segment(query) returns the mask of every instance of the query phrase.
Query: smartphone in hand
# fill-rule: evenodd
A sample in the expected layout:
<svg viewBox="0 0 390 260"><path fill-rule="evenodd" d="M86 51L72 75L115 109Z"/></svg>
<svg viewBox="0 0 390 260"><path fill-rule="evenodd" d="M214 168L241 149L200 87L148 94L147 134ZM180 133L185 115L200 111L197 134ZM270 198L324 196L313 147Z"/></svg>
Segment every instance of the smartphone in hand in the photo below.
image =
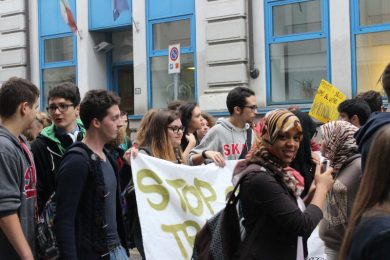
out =
<svg viewBox="0 0 390 260"><path fill-rule="evenodd" d="M329 165L329 161L327 160L323 160L321 164L321 173L323 173L328 169Z"/></svg>

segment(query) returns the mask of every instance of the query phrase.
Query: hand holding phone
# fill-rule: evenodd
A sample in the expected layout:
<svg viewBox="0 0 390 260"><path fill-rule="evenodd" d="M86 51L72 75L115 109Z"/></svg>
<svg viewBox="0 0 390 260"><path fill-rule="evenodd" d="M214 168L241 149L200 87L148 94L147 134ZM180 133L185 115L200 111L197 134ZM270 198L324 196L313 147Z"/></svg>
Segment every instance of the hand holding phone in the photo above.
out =
<svg viewBox="0 0 390 260"><path fill-rule="evenodd" d="M328 169L329 165L329 161L327 160L323 160L321 164L321 173L323 173Z"/></svg>

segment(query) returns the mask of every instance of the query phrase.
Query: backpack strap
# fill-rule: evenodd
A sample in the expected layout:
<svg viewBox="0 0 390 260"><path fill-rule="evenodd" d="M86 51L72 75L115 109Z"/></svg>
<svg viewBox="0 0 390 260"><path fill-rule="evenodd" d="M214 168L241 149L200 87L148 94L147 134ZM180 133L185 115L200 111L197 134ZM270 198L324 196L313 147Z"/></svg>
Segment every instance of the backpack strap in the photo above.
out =
<svg viewBox="0 0 390 260"><path fill-rule="evenodd" d="M238 175L236 176L238 177L237 181L233 181L236 183L233 189L234 190L230 192L227 197L227 203L225 204L229 204L231 203L236 204L238 200L238 195L237 197L236 192L241 184L242 181L244 180L245 176L252 172L253 171L244 171ZM253 166L249 165L248 167L253 167L253 170L256 171L258 171L254 168L257 167L255 168L259 167L257 165Z"/></svg>
<svg viewBox="0 0 390 260"><path fill-rule="evenodd" d="M246 237L244 241L245 241L244 246L240 251L244 253L238 258L244 260L245 260L249 258L248 254L249 252L248 248L250 248L253 243L254 243L257 236L256 236L259 232L263 222L263 218L259 218L261 219L258 219L252 231L249 236ZM236 195L235 193L240 185L244 179L251 171L246 171L242 174L241 174L232 192L229 197L228 203L232 203L236 205L239 199L239 195ZM265 172L268 171L264 166Z"/></svg>
<svg viewBox="0 0 390 260"><path fill-rule="evenodd" d="M257 220L255 225L249 236L246 237L244 241L243 247L241 250L242 256L241 254L239 260L245 260L250 258L249 256L250 250L249 250L253 245L259 233L263 223L264 218L265 220L265 215ZM280 182L283 187L288 190L287 186L286 186L282 180L278 180L278 177L276 181ZM272 175L276 177L277 175L272 173L270 170L263 166L265 170L265 172L271 173Z"/></svg>
<svg viewBox="0 0 390 260"><path fill-rule="evenodd" d="M147 155L152 156L152 154L149 147L148 147L143 146L138 148L139 150L140 152L141 150L146 152Z"/></svg>
<svg viewBox="0 0 390 260"><path fill-rule="evenodd" d="M90 157L86 150L85 149L78 146L74 146L76 147L71 147L70 149L65 152L67 153L76 152L82 154L85 159L87 160L88 164L89 164Z"/></svg>
<svg viewBox="0 0 390 260"><path fill-rule="evenodd" d="M253 128L249 127L246 132L247 132L246 136L247 136L246 140L245 145L241 153L239 158L237 159L245 159L245 157L250 150L252 145L252 129Z"/></svg>

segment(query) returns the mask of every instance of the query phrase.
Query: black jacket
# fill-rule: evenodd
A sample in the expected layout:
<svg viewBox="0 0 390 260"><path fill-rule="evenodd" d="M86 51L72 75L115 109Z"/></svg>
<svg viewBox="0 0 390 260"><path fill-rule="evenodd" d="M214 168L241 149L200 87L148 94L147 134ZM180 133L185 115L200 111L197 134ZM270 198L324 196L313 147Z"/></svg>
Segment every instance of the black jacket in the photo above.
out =
<svg viewBox="0 0 390 260"><path fill-rule="evenodd" d="M385 125L390 124L390 112L382 112L376 113L371 115L369 119L355 134L356 143L358 144L358 150L361 154L362 162L362 171L364 172L365 163L368 155L371 144L375 135L379 129Z"/></svg>
<svg viewBox="0 0 390 260"><path fill-rule="evenodd" d="M55 132L55 127L56 126L52 125L42 130L41 134L34 141L31 146L31 150L33 154L36 167L37 183L36 187L37 191L37 197L38 211L41 212L46 203L49 198L53 193L55 189L55 176L58 170L59 165L61 161L62 156L69 145L66 145L56 137ZM80 137L84 136L85 130L82 124L78 121L78 126L81 131Z"/></svg>
<svg viewBox="0 0 390 260"><path fill-rule="evenodd" d="M37 197L38 211L41 212L47 201L55 189L55 174L57 170L62 157L62 155L59 150L56 143L48 139L43 136L39 135L32 145L32 150L36 167L37 181Z"/></svg>
<svg viewBox="0 0 390 260"><path fill-rule="evenodd" d="M347 260L385 260L389 259L390 230L390 215L379 215L374 217L364 218L364 216L356 227L351 243L348 254Z"/></svg>
<svg viewBox="0 0 390 260"><path fill-rule="evenodd" d="M106 195L104 191L104 179L100 162L96 155L84 143L78 142L73 145L78 146L86 150L90 158L88 163L82 154L75 152L66 153L60 165L56 179L56 198L57 202L56 229L56 234L60 252L60 259L102 259L102 255L108 258L108 247L106 239L104 205ZM117 178L117 194L110 194L116 197L116 212L117 230L122 246L126 249L125 232L123 222L120 198L120 184L118 174L118 168L114 159L109 155L106 149L105 154L113 167Z"/></svg>
<svg viewBox="0 0 390 260"><path fill-rule="evenodd" d="M239 194L242 205L243 214L245 219L244 224L247 231L247 237L251 236L251 230L253 230L257 221L261 221L259 232L255 235L254 246L248 247L244 247L250 252L244 252L240 255L248 255L248 259L261 259L296 260L297 252L297 244L298 236L302 236L304 241L308 238L323 216L321 209L314 205L310 204L303 213L299 208L295 197L288 191L286 186L272 173L259 166L257 170L247 174L242 181Z"/></svg>

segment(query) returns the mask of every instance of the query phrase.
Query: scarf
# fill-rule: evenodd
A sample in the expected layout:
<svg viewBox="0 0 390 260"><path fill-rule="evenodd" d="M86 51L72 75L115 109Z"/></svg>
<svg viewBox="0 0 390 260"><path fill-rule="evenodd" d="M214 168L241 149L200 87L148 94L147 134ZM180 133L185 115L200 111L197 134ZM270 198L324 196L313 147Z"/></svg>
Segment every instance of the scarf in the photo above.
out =
<svg viewBox="0 0 390 260"><path fill-rule="evenodd" d="M287 110L281 109L268 112L265 117L261 135L254 145L247 159L249 163L256 163L266 168L281 178L291 192L297 197L302 193L304 186L304 179L299 173L290 167L288 167L277 157L271 153L271 147L276 141L279 134L284 133L294 128L298 129L298 132L302 133L302 128L299 119L292 113Z"/></svg>
<svg viewBox="0 0 390 260"><path fill-rule="evenodd" d="M323 149L323 156L327 158L330 162L330 166L334 168L334 172L337 173L342 167L345 161L352 156L358 153L358 147L355 140L354 135L358 129L357 127L346 121L333 121L323 125L320 127L322 135Z"/></svg>

